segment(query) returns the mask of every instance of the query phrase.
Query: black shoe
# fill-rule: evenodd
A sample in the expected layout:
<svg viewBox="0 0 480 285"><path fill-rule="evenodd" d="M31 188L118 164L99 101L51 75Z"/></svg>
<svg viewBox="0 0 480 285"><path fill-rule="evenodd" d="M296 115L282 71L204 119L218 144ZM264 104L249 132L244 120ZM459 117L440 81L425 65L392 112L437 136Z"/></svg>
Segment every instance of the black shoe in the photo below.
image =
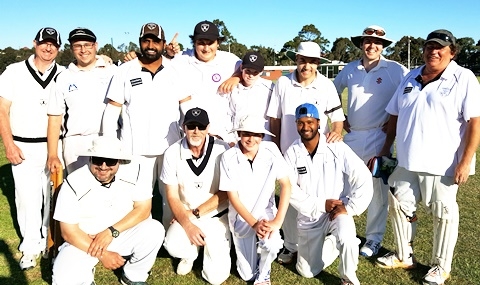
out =
<svg viewBox="0 0 480 285"><path fill-rule="evenodd" d="M124 285L149 285L146 282L142 281L132 281L126 277L124 273L123 273L120 280L120 283Z"/></svg>

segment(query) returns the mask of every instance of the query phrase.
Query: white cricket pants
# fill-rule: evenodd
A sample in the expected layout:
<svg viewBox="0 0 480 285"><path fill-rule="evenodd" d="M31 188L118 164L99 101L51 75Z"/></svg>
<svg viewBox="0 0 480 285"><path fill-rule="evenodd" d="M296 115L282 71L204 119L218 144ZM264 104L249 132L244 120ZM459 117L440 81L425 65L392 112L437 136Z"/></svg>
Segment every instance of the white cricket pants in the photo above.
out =
<svg viewBox="0 0 480 285"><path fill-rule="evenodd" d="M230 233L228 225L228 215L225 214L220 217L203 217L191 221L205 233L205 239L203 266L202 274L203 278L211 284L221 284L229 277L231 268L230 247ZM179 223L175 221L168 230L165 239L164 246L168 252L172 257L190 259L197 259L199 248L191 243L184 229Z"/></svg>
<svg viewBox="0 0 480 285"><path fill-rule="evenodd" d="M162 225L156 220L150 218L129 229L120 233L119 237L115 238L107 248L109 251L116 252L122 256L131 256L124 266L124 274L132 281L146 281L148 274L154 263L158 252L164 239L165 231ZM52 285L89 285L94 281L93 268L99 261L96 257L92 257L85 252L66 242L61 245L53 266Z"/></svg>
<svg viewBox="0 0 480 285"><path fill-rule="evenodd" d="M324 214L320 218L311 228L299 228L299 237L297 261L296 268L300 275L309 278L314 277L331 264L335 260L337 256L340 256L339 271L340 277L349 279L353 284L360 284L356 275L359 251L358 248L360 241L356 236L356 230L354 221L352 216L344 214L339 215L331 222L328 214ZM325 237L330 233L336 238L336 248L326 243Z"/></svg>
<svg viewBox="0 0 480 285"><path fill-rule="evenodd" d="M373 181L373 197L368 207L366 231L365 235L367 240L372 240L376 242L382 242L386 230L386 226L388 215L388 196L389 186L388 184L384 184L382 179L372 177ZM378 155L382 148L386 139L386 135L380 127L375 129L362 131L357 131L353 130L344 136L344 142L366 163L373 157Z"/></svg>
<svg viewBox="0 0 480 285"><path fill-rule="evenodd" d="M294 207L289 204L282 226L284 237L284 247L291 252L297 252L298 248L298 236L297 221L298 211Z"/></svg>
<svg viewBox="0 0 480 285"><path fill-rule="evenodd" d="M78 156L77 153L86 151L91 148L94 140L100 136L97 134L92 134L88 135L80 135L68 136L63 139L63 157L65 162L67 174L71 173L75 170L85 165L89 162L90 157L86 156Z"/></svg>

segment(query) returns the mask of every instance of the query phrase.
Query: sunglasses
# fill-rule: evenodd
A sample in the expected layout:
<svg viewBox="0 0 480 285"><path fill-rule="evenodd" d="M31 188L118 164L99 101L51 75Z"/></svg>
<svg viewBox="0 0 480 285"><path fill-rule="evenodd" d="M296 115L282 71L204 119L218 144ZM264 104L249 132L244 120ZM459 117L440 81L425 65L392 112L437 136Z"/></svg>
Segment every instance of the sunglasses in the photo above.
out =
<svg viewBox="0 0 480 285"><path fill-rule="evenodd" d="M115 166L119 161L119 159L113 159L109 158L99 157L92 156L91 159L91 163L97 166L102 166L104 162L108 167L110 167Z"/></svg>
<svg viewBox="0 0 480 285"><path fill-rule="evenodd" d="M374 34L378 36L385 36L385 34L386 34L384 30L380 30L371 28L368 28L363 31L363 33L366 35L372 35Z"/></svg>
<svg viewBox="0 0 480 285"><path fill-rule="evenodd" d="M441 33L430 33L427 37L427 41L431 39L439 39L453 44L453 39L449 36L445 34Z"/></svg>
<svg viewBox="0 0 480 285"><path fill-rule="evenodd" d="M207 126L200 125L194 124L187 124L186 126L188 130L195 130L197 128L201 131L206 130Z"/></svg>

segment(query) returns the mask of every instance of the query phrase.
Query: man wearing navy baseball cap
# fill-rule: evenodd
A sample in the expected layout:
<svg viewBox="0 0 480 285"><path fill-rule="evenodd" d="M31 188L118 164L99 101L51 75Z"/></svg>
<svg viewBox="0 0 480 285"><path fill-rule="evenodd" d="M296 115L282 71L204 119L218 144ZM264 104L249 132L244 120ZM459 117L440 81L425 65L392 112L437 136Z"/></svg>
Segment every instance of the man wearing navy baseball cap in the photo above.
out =
<svg viewBox="0 0 480 285"><path fill-rule="evenodd" d="M324 134L319 131L320 124L319 113L315 105L309 103L305 103L298 106L295 111L295 115L297 131L300 136L285 152L285 158L292 171L290 179L292 184L300 187L293 187L290 203L298 212L297 224L298 234L298 254L296 268L300 275L309 278L314 277L327 267L340 255L339 272L342 284L360 284L356 274L359 253L358 248L359 241L356 237L356 230L353 216L361 214L367 207L373 195L371 173L362 160L342 141L328 143Z"/></svg>

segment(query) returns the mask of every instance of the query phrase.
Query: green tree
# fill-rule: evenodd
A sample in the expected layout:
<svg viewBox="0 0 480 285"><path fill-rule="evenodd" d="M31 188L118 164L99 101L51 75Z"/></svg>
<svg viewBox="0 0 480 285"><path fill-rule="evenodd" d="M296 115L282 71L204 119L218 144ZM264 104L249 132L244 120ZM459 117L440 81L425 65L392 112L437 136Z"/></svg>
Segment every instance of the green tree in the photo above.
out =
<svg viewBox="0 0 480 285"><path fill-rule="evenodd" d="M61 65L66 66L75 60L75 58L69 44L65 43L64 46L63 50L59 51L59 53L56 60L57 60L57 63Z"/></svg>
<svg viewBox="0 0 480 285"><path fill-rule="evenodd" d="M116 62L120 60L123 60L124 56L124 54L120 52L119 52L110 44L106 44L98 50L98 54L109 56L112 60L114 62Z"/></svg>
<svg viewBox="0 0 480 285"><path fill-rule="evenodd" d="M238 57L242 57L246 52L247 51L247 47L243 44L237 42L236 38L230 33L224 22L218 19L211 21L218 27L220 36L224 37L224 41L220 43L219 48L219 50L228 51L238 56Z"/></svg>
<svg viewBox="0 0 480 285"><path fill-rule="evenodd" d="M341 61L347 63L357 59L361 58L361 50L354 45L351 40L347 38L342 37L336 39L333 44L331 51L327 56L328 59Z"/></svg>
<svg viewBox="0 0 480 285"><path fill-rule="evenodd" d="M275 64L275 62L278 57L273 48L261 46L262 45L258 46L254 45L255 46L251 46L250 50L259 52L261 54L265 61L265 65L268 66L274 66Z"/></svg>
<svg viewBox="0 0 480 285"><path fill-rule="evenodd" d="M475 46L475 42L473 38L467 37L458 39L457 40L458 49L456 59L455 59L458 64L466 68L471 69L475 66L475 62L473 59L476 57L474 55L479 52L479 47Z"/></svg>
<svg viewBox="0 0 480 285"><path fill-rule="evenodd" d="M422 38L413 38L408 36L404 36L398 41L393 45L386 48L387 56L388 59L396 61L408 67L408 42L410 39L410 64L411 68L419 66L423 64L423 47L425 40Z"/></svg>
<svg viewBox="0 0 480 285"><path fill-rule="evenodd" d="M11 64L20 61L18 60L17 59L17 51L11 47L8 47L3 50L0 50L0 73L3 73L7 66Z"/></svg>

